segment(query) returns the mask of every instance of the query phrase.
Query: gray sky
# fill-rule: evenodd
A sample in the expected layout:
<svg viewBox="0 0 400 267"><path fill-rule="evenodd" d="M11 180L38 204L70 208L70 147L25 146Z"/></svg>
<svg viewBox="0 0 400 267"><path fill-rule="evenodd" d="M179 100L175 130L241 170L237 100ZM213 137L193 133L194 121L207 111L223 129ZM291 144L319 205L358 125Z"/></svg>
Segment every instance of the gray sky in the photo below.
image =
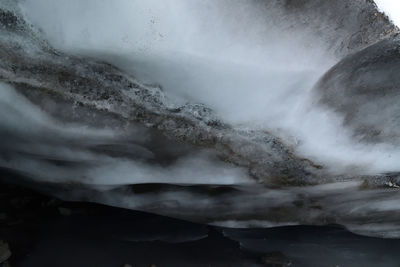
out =
<svg viewBox="0 0 400 267"><path fill-rule="evenodd" d="M385 12L394 22L396 25L400 25L400 1L398 0L375 0L375 1L381 10Z"/></svg>

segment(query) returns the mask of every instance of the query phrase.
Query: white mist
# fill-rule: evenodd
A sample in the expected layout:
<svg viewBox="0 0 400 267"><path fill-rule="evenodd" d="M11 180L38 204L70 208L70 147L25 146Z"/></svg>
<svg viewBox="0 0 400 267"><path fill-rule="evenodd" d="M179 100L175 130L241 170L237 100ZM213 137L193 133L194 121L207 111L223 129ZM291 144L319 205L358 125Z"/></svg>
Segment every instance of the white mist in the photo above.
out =
<svg viewBox="0 0 400 267"><path fill-rule="evenodd" d="M267 10L258 9L251 1L216 1L176 0L160 1L120 0L116 1L94 0L25 0L21 6L31 21L42 29L45 35L54 46L70 53L88 55L109 61L147 82L160 84L169 96L180 101L201 102L213 108L224 120L241 127L258 128L270 131L282 137L302 155L327 166L336 173L349 172L370 174L400 170L399 164L400 153L393 147L382 145L364 145L351 138L351 133L342 127L342 118L316 105L311 94L312 87L325 71L339 60L323 44L318 38L306 32L294 32L287 28L275 24Z"/></svg>

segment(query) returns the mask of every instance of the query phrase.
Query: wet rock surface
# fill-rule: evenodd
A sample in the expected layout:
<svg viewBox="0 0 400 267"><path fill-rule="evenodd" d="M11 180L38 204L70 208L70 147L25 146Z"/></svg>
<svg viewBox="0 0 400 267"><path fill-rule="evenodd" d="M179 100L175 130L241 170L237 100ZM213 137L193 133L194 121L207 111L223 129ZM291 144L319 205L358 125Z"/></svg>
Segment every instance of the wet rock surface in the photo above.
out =
<svg viewBox="0 0 400 267"><path fill-rule="evenodd" d="M290 260L283 254L280 252L272 252L268 253L263 256L262 257L262 262L267 265L284 266L290 266L291 264Z"/></svg>
<svg viewBox="0 0 400 267"><path fill-rule="evenodd" d="M17 31L7 29L1 33L4 37L0 43L0 79L5 82L14 86L16 90L42 107L47 112L57 117L65 118L67 113L50 103L59 103L73 107L73 111L68 119L91 124L98 122L97 126L104 124L100 118L105 117L114 123L125 126L135 122L158 131L170 139L196 146L214 150L222 160L248 169L250 175L260 182L274 186L290 184L297 185L314 184L330 180L329 175L309 161L296 157L290 147L286 146L279 138L267 132L248 129L236 129L225 123L215 116L210 109L201 104L189 104L182 106L177 106L167 99L160 87L146 86L110 64L95 61L89 58L70 56L56 51L46 43L30 25L25 22L22 29ZM85 111L94 114L90 117L85 116Z"/></svg>

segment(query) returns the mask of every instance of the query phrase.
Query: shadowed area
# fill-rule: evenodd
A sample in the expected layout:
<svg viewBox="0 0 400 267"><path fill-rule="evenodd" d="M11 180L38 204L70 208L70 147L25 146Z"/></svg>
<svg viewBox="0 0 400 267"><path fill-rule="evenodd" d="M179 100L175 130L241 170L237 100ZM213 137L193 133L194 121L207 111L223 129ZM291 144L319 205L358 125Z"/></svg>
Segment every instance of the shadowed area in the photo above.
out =
<svg viewBox="0 0 400 267"><path fill-rule="evenodd" d="M340 266L396 266L400 258L397 252L400 240L368 238L355 235L337 226L319 227L297 226L268 229L257 228L251 229L243 229L221 228L192 223L155 215L93 204L77 202L66 202L38 194L18 186L12 186L1 183L0 192L1 207L0 226L0 239L8 242L12 255L9 261L13 266L29 267L38 266L82 267L87 266L116 267L128 264L136 266L197 266L273 266L267 263L275 263L285 267L288 262L293 266L319 266L323 267Z"/></svg>

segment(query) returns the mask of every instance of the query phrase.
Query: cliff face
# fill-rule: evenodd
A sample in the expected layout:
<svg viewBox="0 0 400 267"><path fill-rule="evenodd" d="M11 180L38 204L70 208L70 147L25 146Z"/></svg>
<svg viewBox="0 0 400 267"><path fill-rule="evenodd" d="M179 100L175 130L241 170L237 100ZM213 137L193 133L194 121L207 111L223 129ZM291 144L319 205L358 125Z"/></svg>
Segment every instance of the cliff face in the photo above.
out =
<svg viewBox="0 0 400 267"><path fill-rule="evenodd" d="M15 1L3 1L0 5L0 73L3 114L0 118L2 139L9 140L0 145L1 153L0 164L8 180L13 174L15 179L46 192L68 198L100 202L208 223L223 224L230 223L241 226L301 223L313 224L338 223L346 225L354 231L373 235L390 236L396 234L398 216L378 207L382 201L391 201L396 197L394 193L385 191L385 187L395 188L397 176L392 174L371 176L333 175L327 169L299 156L277 136L263 130L233 127L216 116L212 110L201 104L178 105L158 87L146 85L108 63L58 52L45 41L37 30L23 18ZM255 1L255 4L273 16L274 26L281 30L307 32L319 42L326 44L326 49L339 57L358 50L394 34L398 30L376 8L375 4L369 1ZM364 229L358 225L373 224L378 215L365 216L370 207L363 207L357 212L351 212L365 201L373 202L391 228ZM193 157L196 162L187 167L185 159L204 152L207 157ZM240 178L227 182L222 179L228 175L230 179L236 175ZM204 169L215 168L215 173L204 173ZM329 74L322 80L329 85ZM204 181L203 174L213 179ZM329 101L337 98L328 96ZM14 107L9 101L16 101ZM361 191L367 188L373 191Z"/></svg>

